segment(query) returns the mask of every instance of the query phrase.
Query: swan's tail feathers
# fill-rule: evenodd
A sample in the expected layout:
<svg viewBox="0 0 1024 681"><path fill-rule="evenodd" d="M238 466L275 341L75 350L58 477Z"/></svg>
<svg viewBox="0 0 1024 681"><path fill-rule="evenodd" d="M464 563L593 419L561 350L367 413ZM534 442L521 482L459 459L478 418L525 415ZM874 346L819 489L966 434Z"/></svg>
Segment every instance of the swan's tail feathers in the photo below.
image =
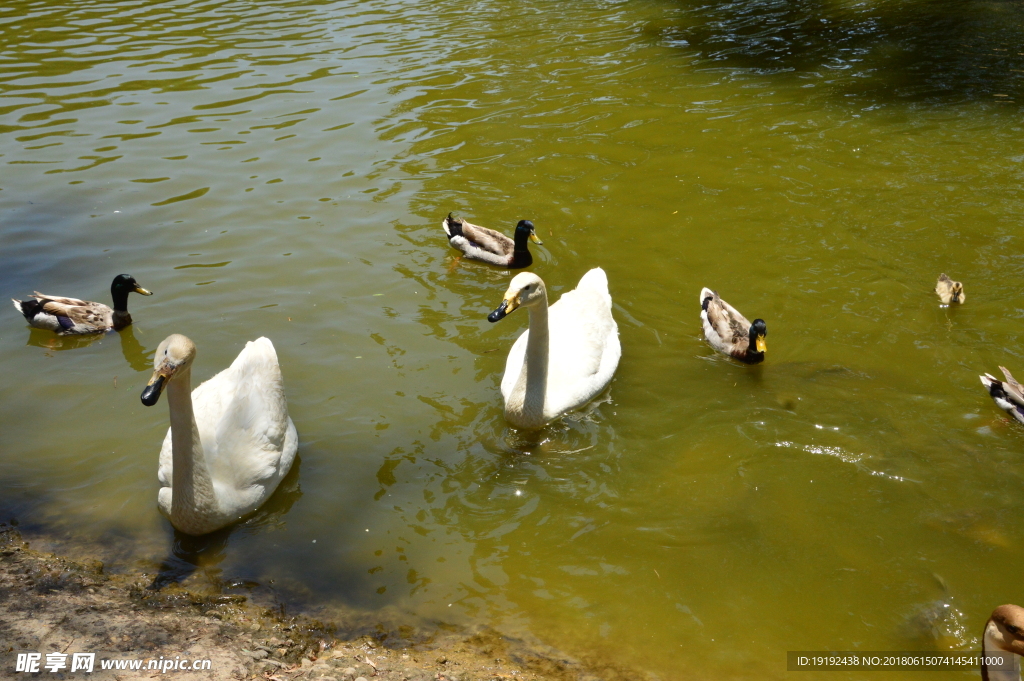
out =
<svg viewBox="0 0 1024 681"><path fill-rule="evenodd" d="M590 289L601 293L605 295L609 295L608 282L607 276L605 272L602 268L598 267L590 270L582 277L576 289Z"/></svg>
<svg viewBox="0 0 1024 681"><path fill-rule="evenodd" d="M714 291L704 286L701 291L700 296L700 300L702 309L706 310L707 301L709 298L713 299L715 295L716 295Z"/></svg>
<svg viewBox="0 0 1024 681"><path fill-rule="evenodd" d="M280 368L276 350L272 342L267 337L261 337L253 341L249 341L231 365L233 369L240 369L251 375L254 371L260 374L274 376L276 380L280 380Z"/></svg>

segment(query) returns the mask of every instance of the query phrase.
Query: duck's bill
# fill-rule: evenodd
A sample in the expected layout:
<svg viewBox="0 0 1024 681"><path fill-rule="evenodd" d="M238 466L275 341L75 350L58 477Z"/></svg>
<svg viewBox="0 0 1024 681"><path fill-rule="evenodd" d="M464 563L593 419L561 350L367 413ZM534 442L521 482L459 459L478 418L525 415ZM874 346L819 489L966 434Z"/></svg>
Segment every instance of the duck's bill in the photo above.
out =
<svg viewBox="0 0 1024 681"><path fill-rule="evenodd" d="M134 290L135 292L146 296L152 295L152 292L137 285L136 286Z"/></svg>
<svg viewBox="0 0 1024 681"><path fill-rule="evenodd" d="M536 232L531 232L529 239L533 242L539 245L543 245L543 243L539 237L537 236Z"/></svg>
<svg viewBox="0 0 1024 681"><path fill-rule="evenodd" d="M156 371L141 395L141 400L144 406L152 406L156 404L159 399L167 379L167 377L162 374Z"/></svg>
<svg viewBox="0 0 1024 681"><path fill-rule="evenodd" d="M756 348L759 353L764 353L766 350L766 342L764 336L759 335L756 339Z"/></svg>

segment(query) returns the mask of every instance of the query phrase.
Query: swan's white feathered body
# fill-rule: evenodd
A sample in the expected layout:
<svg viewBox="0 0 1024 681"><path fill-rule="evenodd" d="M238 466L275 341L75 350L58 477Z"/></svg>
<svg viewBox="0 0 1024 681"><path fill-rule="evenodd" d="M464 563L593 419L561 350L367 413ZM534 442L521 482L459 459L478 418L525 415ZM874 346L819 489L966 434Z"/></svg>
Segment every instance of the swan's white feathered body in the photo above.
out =
<svg viewBox="0 0 1024 681"><path fill-rule="evenodd" d="M515 299L514 308L524 304L530 312L530 328L517 339L508 356L501 388L505 403L505 417L513 425L520 428L538 428L562 414L582 406L598 395L610 382L621 356L621 349L605 272L599 267L584 274L575 290L566 293L548 308L544 283L535 274L523 273L512 280L504 305Z"/></svg>
<svg viewBox="0 0 1024 681"><path fill-rule="evenodd" d="M158 500L160 509L178 529L189 534L205 534L234 522L258 509L273 492L290 469L295 458L298 443L296 429L288 414L281 371L273 344L265 337L247 344L231 365L188 394L188 384L175 375L167 385L171 414L171 426L161 448L158 476L161 483ZM193 469L175 476L177 466ZM184 499L177 499L180 484ZM157 351L157 362L161 361L161 350Z"/></svg>

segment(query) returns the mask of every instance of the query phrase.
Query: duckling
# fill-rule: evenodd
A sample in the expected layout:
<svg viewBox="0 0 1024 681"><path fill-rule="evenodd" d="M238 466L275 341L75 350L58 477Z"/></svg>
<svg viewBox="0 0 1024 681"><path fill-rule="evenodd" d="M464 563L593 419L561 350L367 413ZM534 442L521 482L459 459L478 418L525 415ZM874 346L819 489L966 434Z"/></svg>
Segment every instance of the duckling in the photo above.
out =
<svg viewBox="0 0 1024 681"><path fill-rule="evenodd" d="M520 220L516 227L514 240L494 230L472 224L454 216L450 213L442 225L451 245L464 253L467 257L510 269L520 269L530 266L534 260L528 249L528 240L539 244L543 243L537 236L533 223L528 220Z"/></svg>
<svg viewBox="0 0 1024 681"><path fill-rule="evenodd" d="M963 291L963 286L961 282L954 281L944 273L941 273L935 287L935 292L939 295L942 305L948 305L951 303L962 303L966 300Z"/></svg>
<svg viewBox="0 0 1024 681"><path fill-rule="evenodd" d="M993 611L984 628L982 648L981 674L983 681L1021 681L1020 655L1024 655L1024 608L1010 603L998 607ZM993 658L1008 657L1000 653L1007 653L1009 658L999 665L991 664Z"/></svg>
<svg viewBox="0 0 1024 681"><path fill-rule="evenodd" d="M717 292L707 288L703 288L700 295L703 327L705 337L712 347L716 350L748 364L756 364L764 361L766 348L765 338L767 331L764 320L756 318L752 324L733 307L719 297Z"/></svg>
<svg viewBox="0 0 1024 681"><path fill-rule="evenodd" d="M1020 423L1024 424L1024 388L1019 384L1005 367L999 366L1006 379L1005 383L988 373L979 377L982 383L988 390L990 395L998 406L1012 416Z"/></svg>
<svg viewBox="0 0 1024 681"><path fill-rule="evenodd" d="M79 299L51 296L35 292L31 300L21 301L12 299L14 305L23 315L32 327L54 331L61 335L72 335L98 333L125 328L133 322L127 310L127 301L129 292L136 292L148 296L153 293L141 287L131 275L121 274L114 278L111 287L111 293L114 305L113 309L101 303L84 301Z"/></svg>

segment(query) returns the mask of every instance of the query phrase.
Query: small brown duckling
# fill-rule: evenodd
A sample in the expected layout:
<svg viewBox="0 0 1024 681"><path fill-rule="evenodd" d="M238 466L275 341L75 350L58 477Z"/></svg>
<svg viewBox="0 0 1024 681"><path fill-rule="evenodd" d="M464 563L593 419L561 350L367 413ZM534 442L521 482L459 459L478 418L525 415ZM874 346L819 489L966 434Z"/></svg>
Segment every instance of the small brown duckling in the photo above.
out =
<svg viewBox="0 0 1024 681"><path fill-rule="evenodd" d="M940 298L943 305L948 305L951 303L961 303L965 302L965 297L962 282L954 281L947 275L943 272L939 277L935 287L935 291Z"/></svg>

